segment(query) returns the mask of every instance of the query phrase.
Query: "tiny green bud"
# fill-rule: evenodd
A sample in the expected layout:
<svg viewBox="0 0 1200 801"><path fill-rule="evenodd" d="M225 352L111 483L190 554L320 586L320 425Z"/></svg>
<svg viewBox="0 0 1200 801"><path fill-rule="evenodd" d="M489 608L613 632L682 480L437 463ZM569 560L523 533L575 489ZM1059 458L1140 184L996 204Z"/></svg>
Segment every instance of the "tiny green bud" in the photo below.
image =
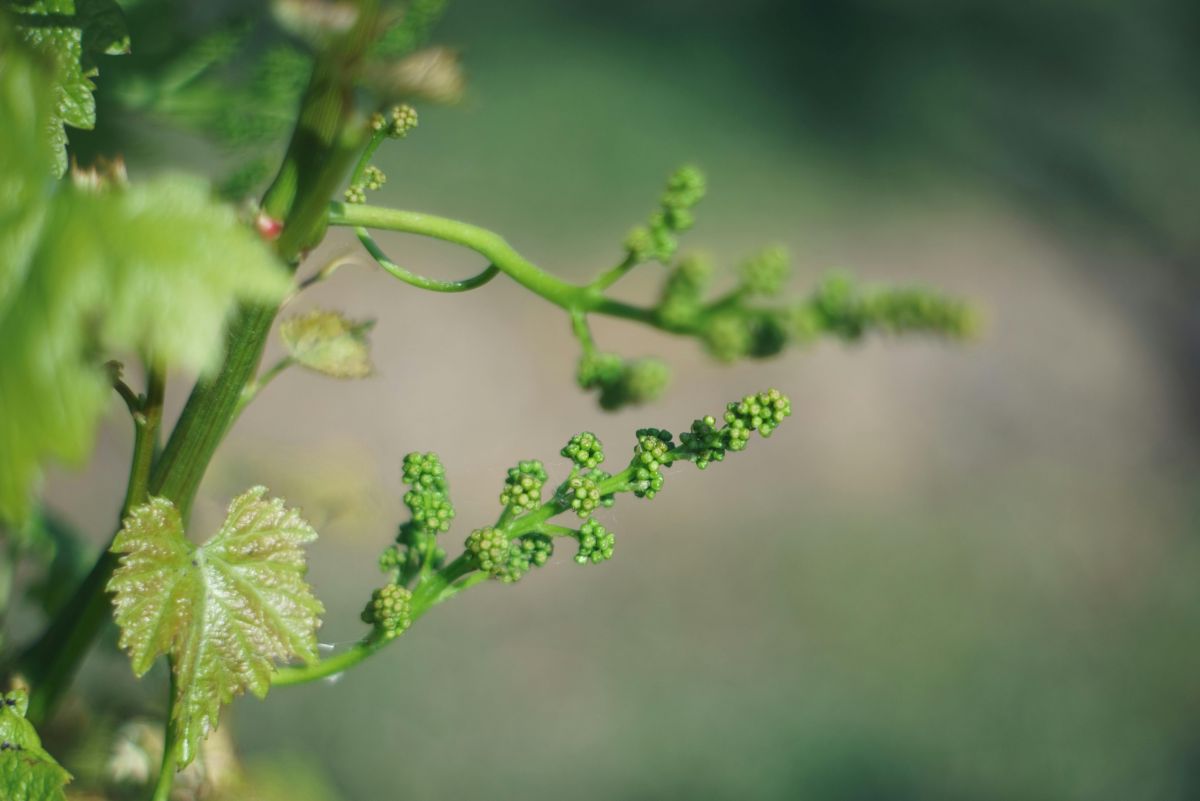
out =
<svg viewBox="0 0 1200 801"><path fill-rule="evenodd" d="M419 118L416 109L407 104L402 104L392 108L388 134L393 138L404 138L414 129L418 126Z"/></svg>
<svg viewBox="0 0 1200 801"><path fill-rule="evenodd" d="M776 427L791 414L790 400L776 389L771 389L764 392L745 396L741 401L728 403L724 418L726 425L724 429L728 450L735 451L743 449L748 441L750 432L757 431L762 437L769 437Z"/></svg>
<svg viewBox="0 0 1200 801"><path fill-rule="evenodd" d="M740 269L741 286L749 294L765 296L776 296L783 290L790 273L789 255L784 247L776 245L766 248L743 263Z"/></svg>
<svg viewBox="0 0 1200 801"><path fill-rule="evenodd" d="M565 500L580 518L586 518L599 506L605 502L598 487L598 480L592 471L572 477L566 483Z"/></svg>
<svg viewBox="0 0 1200 801"><path fill-rule="evenodd" d="M370 165L365 170L363 176L363 183L366 189L371 190L379 190L386 182L386 176L382 170L374 165Z"/></svg>
<svg viewBox="0 0 1200 801"><path fill-rule="evenodd" d="M659 398L669 385L671 375L670 368L661 360L653 358L645 358L623 362L621 371L607 382L600 385L601 391L599 401L602 408L609 410L617 409L626 405L647 403Z"/></svg>
<svg viewBox="0 0 1200 801"><path fill-rule="evenodd" d="M712 462L718 462L723 460L725 456L725 441L716 425L716 419L710 415L693 421L690 431L682 433L680 437L681 443L692 455L693 461L699 469L703 470Z"/></svg>
<svg viewBox="0 0 1200 801"><path fill-rule="evenodd" d="M615 540L614 535L593 519L589 519L581 527L577 534L579 546L575 561L580 564L597 563L610 559L613 555Z"/></svg>
<svg viewBox="0 0 1200 801"><path fill-rule="evenodd" d="M570 459L580 468L590 469L596 467L603 462L605 458L602 443L590 432L582 432L572 437L561 451L561 455Z"/></svg>
<svg viewBox="0 0 1200 801"><path fill-rule="evenodd" d="M548 476L541 461L537 460L521 461L517 466L508 470L504 488L500 496L500 503L518 513L533 511L541 504L541 490Z"/></svg>
<svg viewBox="0 0 1200 801"><path fill-rule="evenodd" d="M638 226L631 230L624 242L624 248L634 261L639 263L651 260L655 254L655 241L649 229L643 226Z"/></svg>
<svg viewBox="0 0 1200 801"><path fill-rule="evenodd" d="M402 500L412 513L414 522L433 533L447 532L456 513L449 497L444 468L435 453L414 453L406 454L403 465L403 481L411 487Z"/></svg>
<svg viewBox="0 0 1200 801"><path fill-rule="evenodd" d="M403 633L411 624L411 605L412 593L407 588L391 583L374 591L371 599L361 615L363 622L373 625L386 639L390 640Z"/></svg>
<svg viewBox="0 0 1200 801"><path fill-rule="evenodd" d="M502 578L509 569L511 544L505 534L498 529L489 527L472 531L465 542L465 548L471 554L479 568L494 578Z"/></svg>
<svg viewBox="0 0 1200 801"><path fill-rule="evenodd" d="M709 353L718 360L724 362L732 362L747 354L752 344L752 333L745 317L740 312L727 312L713 317L703 332L704 342Z"/></svg>
<svg viewBox="0 0 1200 801"><path fill-rule="evenodd" d="M576 378L579 386L584 389L589 389L605 386L619 381L625 368L624 361L619 355L610 353L585 353L581 358L578 365Z"/></svg>
<svg viewBox="0 0 1200 801"><path fill-rule="evenodd" d="M642 429L637 432L637 443L632 464L634 474L629 486L637 497L652 498L662 489L664 478L661 469L673 462L670 452L674 445L671 432L660 429Z"/></svg>

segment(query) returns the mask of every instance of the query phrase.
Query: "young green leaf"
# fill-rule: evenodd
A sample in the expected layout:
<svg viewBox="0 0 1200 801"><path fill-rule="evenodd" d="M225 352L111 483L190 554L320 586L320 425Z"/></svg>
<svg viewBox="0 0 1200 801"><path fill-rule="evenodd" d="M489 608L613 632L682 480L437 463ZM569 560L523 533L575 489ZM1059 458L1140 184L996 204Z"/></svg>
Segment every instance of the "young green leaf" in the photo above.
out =
<svg viewBox="0 0 1200 801"><path fill-rule="evenodd" d="M7 801L65 801L64 787L71 779L71 775L57 763L49 753L45 751L33 726L25 717L27 698L24 691L16 690L0 697L0 797Z"/></svg>
<svg viewBox="0 0 1200 801"><path fill-rule="evenodd" d="M58 69L54 87L55 108L50 129L55 152L55 170L61 176L67 164L65 149L66 139L63 124L90 131L95 125L94 77L98 75L98 56L128 53L130 44L123 13L115 0L0 0L3 6L15 14L21 37L38 52L53 59Z"/></svg>
<svg viewBox="0 0 1200 801"><path fill-rule="evenodd" d="M169 501L159 497L131 511L112 546L123 557L107 588L114 596L115 618L121 629L120 646L129 653L135 674L142 676L160 654L169 655L176 682L171 714L179 733L179 767L192 761L201 742L217 724L220 706L248 690L260 698L266 695L277 663L297 657L311 663L317 659L315 634L323 608L304 578L307 566L301 545L313 541L317 535L295 509L287 509L280 499L264 500L264 487L254 487L231 502L226 521L214 537L198 548L186 539L178 509Z"/></svg>
<svg viewBox="0 0 1200 801"><path fill-rule="evenodd" d="M335 312L315 310L283 320L280 330L281 337L295 361L307 368L335 378L363 378L369 376L373 371L366 334L374 324L373 320L354 322Z"/></svg>
<svg viewBox="0 0 1200 801"><path fill-rule="evenodd" d="M4 398L4 413L0 415L0 519L23 521L43 462L52 458L78 463L90 452L96 422L111 399L103 356L126 351L140 352L175 368L212 369L222 353L224 324L239 302L277 303L290 288L287 272L264 244L229 208L214 201L204 182L184 176L160 176L144 184L75 186L68 182L53 184L49 177L51 156L43 135L51 122L52 92L44 70L17 46L5 47L0 63L0 126L5 143L0 149L0 345L0 397Z"/></svg>

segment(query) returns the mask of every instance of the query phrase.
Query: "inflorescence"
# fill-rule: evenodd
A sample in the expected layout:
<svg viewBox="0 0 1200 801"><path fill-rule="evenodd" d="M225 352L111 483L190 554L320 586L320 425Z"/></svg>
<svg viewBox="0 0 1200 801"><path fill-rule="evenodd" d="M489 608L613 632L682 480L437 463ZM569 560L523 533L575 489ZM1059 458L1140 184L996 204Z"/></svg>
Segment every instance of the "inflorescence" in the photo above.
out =
<svg viewBox="0 0 1200 801"><path fill-rule="evenodd" d="M381 138L403 139L418 126L418 113L412 106L405 104L394 106L388 115L378 112L371 116L370 127L376 138L376 144L371 147L371 153ZM386 176L381 169L373 165L368 165L361 169L344 193L344 198L348 203L361 204L366 202L366 192L380 190L386 182Z"/></svg>
<svg viewBox="0 0 1200 801"><path fill-rule="evenodd" d="M574 559L578 564L597 564L613 557L614 535L593 516L599 509L613 505L618 494L627 493L652 500L664 486L666 469L681 461L692 461L701 469L745 448L754 433L767 438L791 413L790 400L774 388L729 403L721 417L701 417L676 439L670 430L655 428L639 429L628 466L613 475L603 469L606 448L592 432L581 432L570 439L560 452L572 464L568 476L543 500L548 473L540 460L524 460L508 470L500 500L504 510L496 524L472 530L465 540L463 554L452 563L444 566L444 554L432 544L436 534L447 530L453 517L443 465L434 454L410 453L404 460L403 476L410 489L403 498L413 515L380 562L392 575L392 581L375 592L362 617L388 639L404 631L414 617L412 599L432 573L445 567L456 580L472 572L505 583L515 583L535 568L545 566L553 554L555 537L573 538L578 546ZM571 512L581 521L576 528L555 524L550 520Z"/></svg>
<svg viewBox="0 0 1200 801"><path fill-rule="evenodd" d="M659 329L697 339L714 359L723 362L775 356L791 345L805 345L825 335L854 343L870 332L886 334L918 333L960 340L972 336L977 326L972 310L960 301L920 288L863 288L844 275L834 274L824 279L810 296L792 300L783 297L792 275L788 251L780 245L767 246L738 265L731 288L711 296L715 273L708 258L692 252L678 257L678 235L692 227L694 207L704 195L706 181L694 167L683 167L670 177L659 208L647 225L636 227L624 242L625 259L619 267L598 279L601 287L638 264L657 260L668 268L655 306L641 310ZM587 333L580 336L583 349L576 376L580 388L597 391L601 407L610 410L654 400L663 394L670 378L667 366L656 359L627 360L616 354L599 351ZM586 320L576 321L576 332L586 331Z"/></svg>
<svg viewBox="0 0 1200 801"><path fill-rule="evenodd" d="M658 210L652 215L647 225L634 228L626 238L625 247L629 259L637 263L655 260L666 263L674 256L678 246L676 235L692 227L694 220L692 209L705 195L706 183L702 172L693 166L683 166L670 176Z"/></svg>
<svg viewBox="0 0 1200 801"><path fill-rule="evenodd" d="M389 583L373 592L371 600L361 615L363 622L374 625L385 639L392 639L405 631L411 624L411 604L412 594L409 589L393 583Z"/></svg>
<svg viewBox="0 0 1200 801"><path fill-rule="evenodd" d="M396 539L382 553L379 560L380 570L389 575L389 583L375 592L370 603L363 613L363 621L371 623L385 636L394 637L408 626L397 628L391 624L392 619L383 613L388 610L379 604L387 603L398 604L400 596L410 591L405 587L423 571L428 572L439 569L445 562L446 552L436 544L437 534L447 532L456 513L450 499L444 468L436 454L413 452L405 456L402 468L402 479L409 488L402 500L411 513L411 519L401 524Z"/></svg>
<svg viewBox="0 0 1200 801"><path fill-rule="evenodd" d="M500 503L517 514L531 511L541 505L542 488L548 477L542 462L535 460L522 461L515 467L509 469L506 478L504 488L500 496Z"/></svg>

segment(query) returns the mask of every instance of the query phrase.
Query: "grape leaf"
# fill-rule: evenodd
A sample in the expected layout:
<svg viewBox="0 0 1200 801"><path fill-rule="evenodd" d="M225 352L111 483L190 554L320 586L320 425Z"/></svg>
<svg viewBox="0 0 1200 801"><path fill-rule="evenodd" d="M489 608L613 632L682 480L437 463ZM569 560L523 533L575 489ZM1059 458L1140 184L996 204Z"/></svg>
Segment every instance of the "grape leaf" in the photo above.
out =
<svg viewBox="0 0 1200 801"><path fill-rule="evenodd" d="M0 797L7 801L65 801L64 787L71 779L70 774L57 763L49 753L45 751L33 726L25 717L28 699L24 691L16 690L0 697Z"/></svg>
<svg viewBox="0 0 1200 801"><path fill-rule="evenodd" d="M282 322L280 330L281 337L294 359L305 367L335 378L361 378L369 376L373 371L366 334L374 324L373 320L354 322L335 312L316 310L304 314L291 317Z"/></svg>
<svg viewBox="0 0 1200 801"><path fill-rule="evenodd" d="M18 29L23 39L38 52L53 59L57 67L55 86L55 110L48 131L54 147L56 174L61 175L67 167L65 125L90 130L95 124L94 78L99 74L98 56L128 54L130 42L123 13L114 0L3 0L3 5L16 15Z"/></svg>
<svg viewBox="0 0 1200 801"><path fill-rule="evenodd" d="M175 367L203 370L214 368L222 353L224 326L239 302L277 303L290 288L287 272L232 208L213 201L206 183L192 177L165 174L145 183L126 186L96 182L88 186L50 180L51 151L41 135L52 116L52 92L44 69L18 47L5 45L4 21L0 19L0 126L5 144L0 148L0 339L5 355L0 361L0 519L19 523L28 515L32 488L40 478L42 462L51 459L80 463L91 450L96 423L112 398L101 355L133 350Z"/></svg>
<svg viewBox="0 0 1200 801"><path fill-rule="evenodd" d="M316 630L324 610L304 579L307 566L301 546L318 536L294 509L287 509L280 499L264 500L265 487L254 487L231 502L226 522L210 540L198 548L185 538L179 511L170 501L158 497L130 512L111 549L123 557L107 588L115 594L115 617L121 629L120 646L129 653L134 672L141 677L161 653L170 657L176 683L171 715L179 731L180 768L192 761L202 741L217 724L220 706L248 690L260 698L266 695L276 663L298 657L309 662L316 661Z"/></svg>

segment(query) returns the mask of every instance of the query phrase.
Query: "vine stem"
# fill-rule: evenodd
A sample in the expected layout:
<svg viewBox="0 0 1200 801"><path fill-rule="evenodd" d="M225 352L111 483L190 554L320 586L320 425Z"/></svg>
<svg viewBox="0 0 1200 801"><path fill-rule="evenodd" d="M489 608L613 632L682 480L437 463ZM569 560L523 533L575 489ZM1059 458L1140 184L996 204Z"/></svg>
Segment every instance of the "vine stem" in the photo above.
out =
<svg viewBox="0 0 1200 801"><path fill-rule="evenodd" d="M380 0L360 0L356 25L316 59L298 113L297 122L276 177L263 198L262 212L283 225L274 245L278 259L294 271L302 255L321 241L326 231L328 205L366 141L366 125L356 107L355 85L362 67L362 57L377 34ZM242 393L256 372L278 306L250 305L240 309L227 329L225 359L216 374L196 382L162 452L155 458L154 436L135 441L134 471L126 497L162 496L174 502L185 521L205 471L237 412ZM110 614L106 586L118 560L106 547L83 582L37 640L18 659L14 669L31 681L30 718L36 724L44 720L70 682L86 652Z"/></svg>
<svg viewBox="0 0 1200 801"><path fill-rule="evenodd" d="M465 222L423 213L357 204L335 202L329 206L329 225L392 231L419 235L452 243L473 250L488 259L491 265L534 293L571 313L596 313L637 322L672 334L693 335L699 330L696 326L672 324L661 320L652 308L639 307L606 297L598 284L578 285L567 282L542 269L524 257L497 233Z"/></svg>
<svg viewBox="0 0 1200 801"><path fill-rule="evenodd" d="M159 774L150 801L169 801L174 779L177 769L179 744L178 731L174 709L177 689L173 661L168 660L169 687L168 712L164 726L164 734L163 755Z"/></svg>
<svg viewBox="0 0 1200 801"><path fill-rule="evenodd" d="M241 413L258 395L264 389L280 374L295 364L296 360L290 355L281 358L257 378L245 386L239 399L235 417Z"/></svg>
<svg viewBox="0 0 1200 801"><path fill-rule="evenodd" d="M442 281L419 275L393 262L383 251L365 227L355 227L355 232L362 245L379 265L392 276L415 287L429 291L445 293L454 293L467 291L481 287L490 282L501 271L494 265L490 265L475 276L455 281Z"/></svg>
<svg viewBox="0 0 1200 801"><path fill-rule="evenodd" d="M624 260L609 270L597 277L589 286L594 289L599 290L605 290L625 275L640 263L634 253L628 253Z"/></svg>

